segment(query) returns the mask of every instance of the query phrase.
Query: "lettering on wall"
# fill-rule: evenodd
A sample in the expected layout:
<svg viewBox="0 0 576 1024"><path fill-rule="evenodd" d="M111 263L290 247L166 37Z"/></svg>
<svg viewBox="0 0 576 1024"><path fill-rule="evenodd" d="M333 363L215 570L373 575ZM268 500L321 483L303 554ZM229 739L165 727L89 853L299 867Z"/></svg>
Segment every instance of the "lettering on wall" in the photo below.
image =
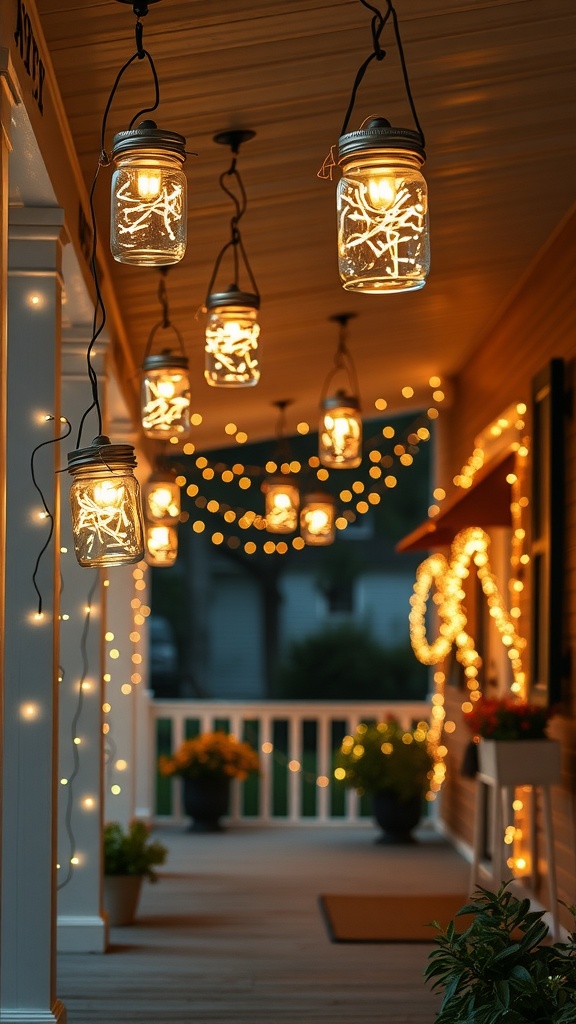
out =
<svg viewBox="0 0 576 1024"><path fill-rule="evenodd" d="M36 102L40 113L43 114L43 91L45 75L45 68L40 56L37 44L34 38L31 21L22 0L18 0L16 28L14 34L15 41L27 73L32 83L32 96Z"/></svg>

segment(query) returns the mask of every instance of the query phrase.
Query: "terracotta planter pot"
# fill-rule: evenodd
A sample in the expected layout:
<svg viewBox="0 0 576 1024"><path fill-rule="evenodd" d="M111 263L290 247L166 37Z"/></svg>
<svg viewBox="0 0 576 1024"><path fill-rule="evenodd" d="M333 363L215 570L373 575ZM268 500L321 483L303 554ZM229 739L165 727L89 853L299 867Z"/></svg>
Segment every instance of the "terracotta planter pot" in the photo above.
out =
<svg viewBox="0 0 576 1024"><path fill-rule="evenodd" d="M478 745L479 773L484 778L505 786L538 785L556 783L560 781L560 743L548 739L507 741L482 739Z"/></svg>
<svg viewBox="0 0 576 1024"><path fill-rule="evenodd" d="M183 779L184 806L186 813L192 820L190 827L190 831L207 832L215 832L224 830L220 820L228 812L230 792L230 779L226 777Z"/></svg>
<svg viewBox="0 0 576 1024"><path fill-rule="evenodd" d="M121 926L133 924L135 918L141 891L143 876L133 875L105 875L104 879L103 898L104 906L110 926Z"/></svg>

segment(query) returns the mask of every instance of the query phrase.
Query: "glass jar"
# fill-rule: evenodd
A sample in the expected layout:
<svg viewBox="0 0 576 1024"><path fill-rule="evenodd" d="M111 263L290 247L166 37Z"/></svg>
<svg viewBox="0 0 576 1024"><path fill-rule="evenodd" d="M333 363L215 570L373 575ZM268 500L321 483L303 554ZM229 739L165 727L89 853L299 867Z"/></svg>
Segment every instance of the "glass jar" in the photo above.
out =
<svg viewBox="0 0 576 1024"><path fill-rule="evenodd" d="M175 563L178 552L178 538L177 531L173 525L149 523L146 526L146 561L148 565L159 567L168 567Z"/></svg>
<svg viewBox="0 0 576 1024"><path fill-rule="evenodd" d="M383 118L375 118L365 128L342 136L339 141L339 161L342 171L337 193L338 237L338 253L340 277L345 290L370 293L380 293L417 290L424 286L430 265L427 186L420 169L425 159L421 136L411 130L393 128Z"/></svg>
<svg viewBox="0 0 576 1024"><path fill-rule="evenodd" d="M257 321L259 298L254 294L232 291L209 295L207 301L208 316L205 339L205 379L209 385L217 387L248 387L256 385L260 378L258 347L260 327Z"/></svg>
<svg viewBox="0 0 576 1024"><path fill-rule="evenodd" d="M111 444L108 437L98 436L89 447L68 453L68 469L73 478L70 493L70 502L75 551L79 564L84 567L99 567L134 563L143 559L144 549L139 484L133 473L136 462L133 446L128 444Z"/></svg>
<svg viewBox="0 0 576 1024"><path fill-rule="evenodd" d="M335 501L332 495L324 492L315 492L305 496L300 514L300 533L302 538L307 545L324 546L333 543L335 539Z"/></svg>
<svg viewBox="0 0 576 1024"><path fill-rule="evenodd" d="M266 531L274 533L287 533L294 532L298 525L299 495L298 487L290 482L288 477L280 475L268 479L262 484L262 489L265 494L265 507Z"/></svg>
<svg viewBox="0 0 576 1024"><path fill-rule="evenodd" d="M166 440L174 435L187 435L190 431L190 386L187 357L169 350L165 350L159 354L147 356L144 361L142 369L141 396L141 421L145 437Z"/></svg>
<svg viewBox="0 0 576 1024"><path fill-rule="evenodd" d="M319 459L323 466L333 469L350 469L358 467L362 460L362 421L359 403L357 398L339 390L336 394L323 400L319 429Z"/></svg>
<svg viewBox="0 0 576 1024"><path fill-rule="evenodd" d="M171 473L153 473L143 488L144 496L144 515L147 522L153 524L173 525L178 522L181 510L181 501L180 488Z"/></svg>
<svg viewBox="0 0 576 1024"><path fill-rule="evenodd" d="M183 258L186 249L187 227L187 183L182 167L185 157L185 139L179 134L158 129L154 121L144 121L135 129L118 133L113 139L112 158L117 166L112 177L111 202L111 231L110 240L112 255L117 262L143 266L162 266L177 263Z"/></svg>

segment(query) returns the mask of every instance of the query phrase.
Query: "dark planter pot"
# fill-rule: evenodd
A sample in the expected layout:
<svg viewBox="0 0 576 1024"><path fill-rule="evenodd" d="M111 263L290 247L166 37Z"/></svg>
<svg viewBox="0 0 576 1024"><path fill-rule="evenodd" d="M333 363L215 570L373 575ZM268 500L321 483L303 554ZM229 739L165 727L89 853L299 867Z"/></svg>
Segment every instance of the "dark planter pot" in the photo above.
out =
<svg viewBox="0 0 576 1024"><path fill-rule="evenodd" d="M408 800L400 801L394 793L386 791L378 791L373 794L373 811L375 820L382 830L382 836L378 838L377 842L385 844L399 844L414 843L415 840L411 833L418 823L422 814L422 798L418 795Z"/></svg>
<svg viewBox="0 0 576 1024"><path fill-rule="evenodd" d="M200 832L215 832L224 830L220 820L228 812L230 792L230 779L226 777L183 779L184 810L192 820L189 830Z"/></svg>

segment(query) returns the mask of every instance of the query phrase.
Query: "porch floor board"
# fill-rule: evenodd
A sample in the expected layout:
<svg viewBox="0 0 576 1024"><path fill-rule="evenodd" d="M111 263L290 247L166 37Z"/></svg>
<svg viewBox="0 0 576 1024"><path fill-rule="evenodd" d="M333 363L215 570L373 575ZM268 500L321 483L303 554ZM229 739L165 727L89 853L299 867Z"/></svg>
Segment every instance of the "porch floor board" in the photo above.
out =
<svg viewBox="0 0 576 1024"><path fill-rule="evenodd" d="M422 975L431 945L418 943L378 944L330 942L318 903L320 893L419 893L468 891L469 866L448 843L426 826L418 834L419 842L410 846L377 845L374 827L261 827L237 826L222 834L193 834L174 827L157 829L155 835L169 846L169 856L158 885L145 884L136 925L111 929L108 954L60 954L57 991L68 1010L68 1024L114 1021L118 1024L189 1024L193 1021L221 1024L315 1024L319 1021L346 1024L355 1019L371 1024L431 1024L440 1000L423 984Z"/></svg>

